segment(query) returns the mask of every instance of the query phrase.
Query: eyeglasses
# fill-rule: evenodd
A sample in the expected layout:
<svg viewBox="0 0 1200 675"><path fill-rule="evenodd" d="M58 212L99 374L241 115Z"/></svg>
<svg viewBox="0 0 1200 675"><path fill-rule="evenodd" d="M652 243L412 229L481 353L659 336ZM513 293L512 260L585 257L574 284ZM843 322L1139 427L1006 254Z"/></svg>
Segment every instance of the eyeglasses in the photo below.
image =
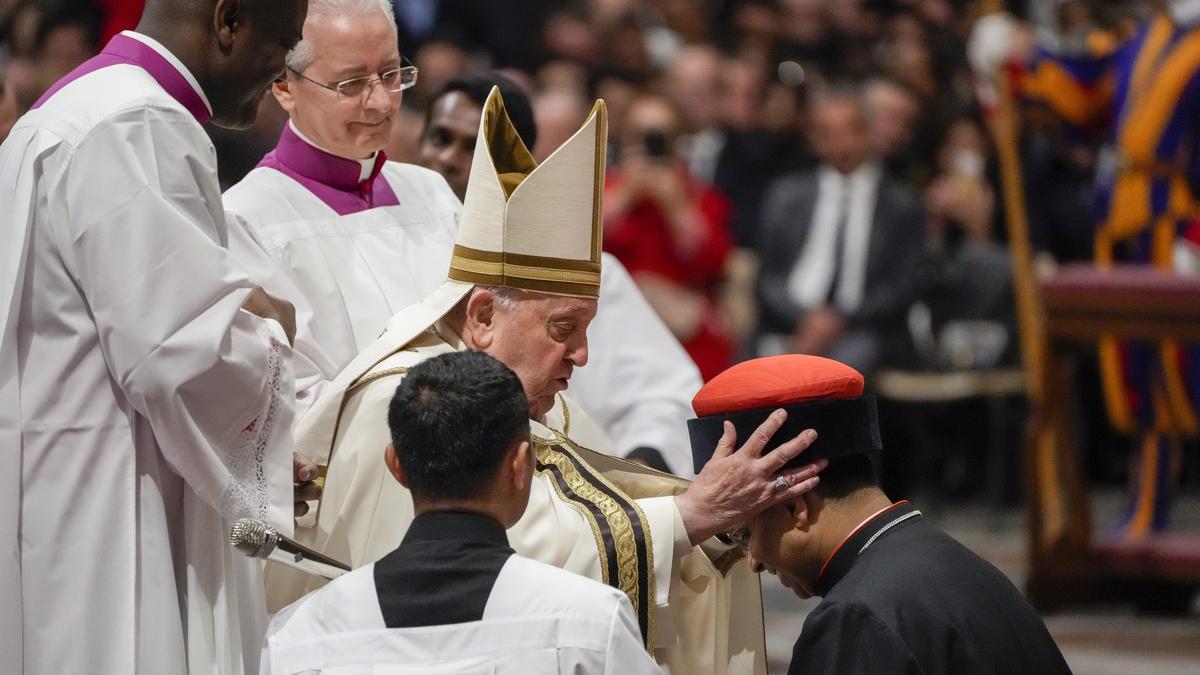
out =
<svg viewBox="0 0 1200 675"><path fill-rule="evenodd" d="M752 534L750 529L744 524L740 524L733 530L718 534L717 538L728 545L732 545L736 546L744 551L748 551Z"/></svg>
<svg viewBox="0 0 1200 675"><path fill-rule="evenodd" d="M376 77L366 76L348 79L332 84L328 84L309 78L297 70L288 66L288 70L302 79L337 93L339 100L368 98L375 85L380 85L389 93L398 93L415 85L417 81L419 69L406 58L402 57L403 61L406 65L383 72Z"/></svg>

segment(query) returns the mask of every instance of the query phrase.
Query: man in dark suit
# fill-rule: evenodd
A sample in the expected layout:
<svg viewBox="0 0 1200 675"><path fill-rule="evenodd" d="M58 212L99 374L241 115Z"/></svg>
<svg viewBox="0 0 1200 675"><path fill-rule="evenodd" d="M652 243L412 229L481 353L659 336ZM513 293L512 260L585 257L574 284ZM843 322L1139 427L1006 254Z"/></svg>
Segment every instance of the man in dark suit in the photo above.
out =
<svg viewBox="0 0 1200 675"><path fill-rule="evenodd" d="M821 164L814 170L782 177L768 188L758 249L762 265L758 289L761 306L758 352L763 355L791 352L826 355L870 374L882 362L899 357L895 345L904 343L905 318L914 294L914 273L922 247L925 217L916 196L888 173L871 151L863 103L858 90L836 88L816 96L810 112L812 146Z"/></svg>
<svg viewBox="0 0 1200 675"><path fill-rule="evenodd" d="M789 673L1021 674L1070 673L1067 664L1038 614L1001 572L925 520L920 511L906 502L893 503L876 484L868 454L881 448L873 397L863 395L864 380L859 373L840 363L814 356L788 355L746 361L720 374L703 387L692 402L699 418L688 422L698 466L704 464L705 439L723 433L749 434L760 419L787 413L780 437L789 437L789 428L814 428L818 439L804 452L804 461L829 460L816 488L805 496L773 506L754 518L736 537L749 548L751 565L758 571L770 571L800 597L820 596L824 599L808 617L796 645Z"/></svg>

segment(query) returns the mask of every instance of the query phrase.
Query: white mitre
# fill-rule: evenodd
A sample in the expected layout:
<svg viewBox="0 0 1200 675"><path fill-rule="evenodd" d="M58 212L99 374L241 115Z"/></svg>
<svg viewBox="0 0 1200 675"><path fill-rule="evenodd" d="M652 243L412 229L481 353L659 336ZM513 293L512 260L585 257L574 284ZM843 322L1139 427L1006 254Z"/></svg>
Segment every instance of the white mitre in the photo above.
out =
<svg viewBox="0 0 1200 675"><path fill-rule="evenodd" d="M497 286L550 294L598 298L600 287L602 239L602 207L607 139L607 112L604 100L597 100L587 120L575 134L539 165L525 146L508 117L499 89L494 86L483 108L470 177L447 280L422 302L393 315L384 334L343 369L297 426L297 451L320 463L329 456L346 391L370 369L428 329L455 307L476 285Z"/></svg>
<svg viewBox="0 0 1200 675"><path fill-rule="evenodd" d="M461 221L448 275L451 281L516 288L530 291L595 298L599 296L602 238L602 203L607 137L607 115L604 101L598 99L583 126L539 166L511 124L498 88L493 88L484 106Z"/></svg>
<svg viewBox="0 0 1200 675"><path fill-rule="evenodd" d="M533 158L510 121L499 89L494 86L483 108L472 167L447 281L421 304L422 312L401 311L389 322L387 333L406 344L450 311L475 285L498 286L551 294L597 298L600 290L602 239L602 207L607 139L607 112L604 100L597 100L588 118L579 130L540 165Z"/></svg>

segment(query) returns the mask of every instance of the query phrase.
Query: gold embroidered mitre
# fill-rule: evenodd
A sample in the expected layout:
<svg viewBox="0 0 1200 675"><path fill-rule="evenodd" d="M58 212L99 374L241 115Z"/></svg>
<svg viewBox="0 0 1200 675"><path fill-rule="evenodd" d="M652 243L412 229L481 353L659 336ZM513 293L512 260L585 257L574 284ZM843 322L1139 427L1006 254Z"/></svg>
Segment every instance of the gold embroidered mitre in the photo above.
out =
<svg viewBox="0 0 1200 675"><path fill-rule="evenodd" d="M448 276L453 281L572 296L599 297L602 236L602 202L607 136L607 114L604 101L598 99L583 126L539 166L513 128L498 88L493 88L484 107L460 224Z"/></svg>

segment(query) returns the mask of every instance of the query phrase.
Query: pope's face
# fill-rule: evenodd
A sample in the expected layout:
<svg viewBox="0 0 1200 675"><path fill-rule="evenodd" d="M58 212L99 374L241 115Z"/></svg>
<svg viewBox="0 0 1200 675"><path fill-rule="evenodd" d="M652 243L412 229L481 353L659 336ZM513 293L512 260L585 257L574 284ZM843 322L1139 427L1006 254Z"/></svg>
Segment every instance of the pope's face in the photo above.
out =
<svg viewBox="0 0 1200 675"><path fill-rule="evenodd" d="M794 527L796 519L786 503L771 507L754 518L750 523L749 561L753 570L757 572L765 571L777 576L783 585L802 598L811 598L814 594L814 579L809 579L803 571L803 534Z"/></svg>
<svg viewBox="0 0 1200 675"><path fill-rule="evenodd" d="M332 16L318 14L307 18L303 30L305 49L311 49L316 58L303 70L303 76L316 82L305 80L289 70L286 81L276 84L274 93L298 130L317 145L339 156L356 159L367 159L386 145L392 125L392 120L402 100L401 92L390 92L377 82L361 95L349 97L320 86L317 82L333 87L346 80L363 77L378 78L380 74L401 66L395 31L382 10L370 13Z"/></svg>
<svg viewBox="0 0 1200 675"><path fill-rule="evenodd" d="M597 300L530 293L506 307L503 303L497 303L494 330L491 342L484 350L513 370L522 382L530 405L530 417L539 418L553 407L555 395L566 389L574 368L584 366L588 359L587 328L597 311Z"/></svg>

